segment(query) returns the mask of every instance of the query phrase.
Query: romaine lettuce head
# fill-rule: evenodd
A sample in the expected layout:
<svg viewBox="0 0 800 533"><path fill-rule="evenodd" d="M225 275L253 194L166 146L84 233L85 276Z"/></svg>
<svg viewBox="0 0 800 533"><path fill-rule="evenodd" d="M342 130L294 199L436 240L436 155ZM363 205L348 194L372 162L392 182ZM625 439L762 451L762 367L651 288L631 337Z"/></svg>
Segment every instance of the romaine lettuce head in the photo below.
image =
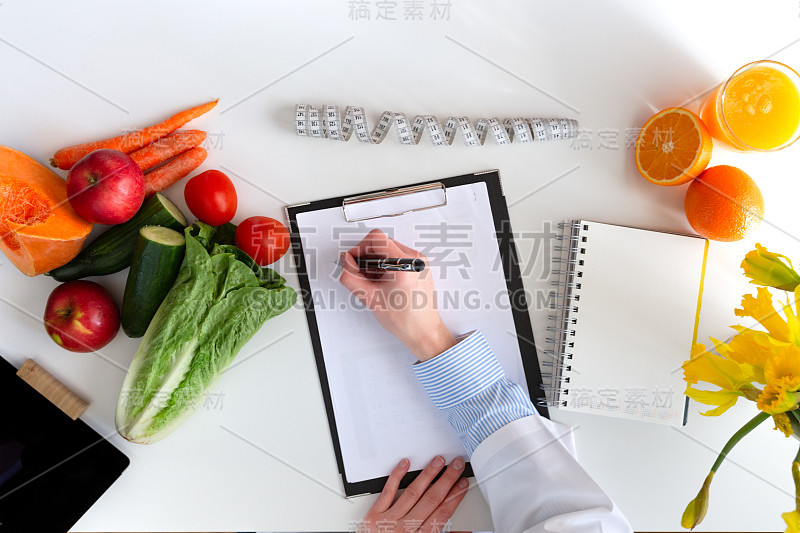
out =
<svg viewBox="0 0 800 533"><path fill-rule="evenodd" d="M174 430L203 403L207 393L242 348L268 319L280 315L294 305L297 299L296 291L285 286L285 280L271 269L259 267L236 247L213 239L214 228L201 223L186 229L186 254L176 281L158 310L144 336L126 375L116 409L116 424L118 432L129 441L146 444L156 442Z"/></svg>

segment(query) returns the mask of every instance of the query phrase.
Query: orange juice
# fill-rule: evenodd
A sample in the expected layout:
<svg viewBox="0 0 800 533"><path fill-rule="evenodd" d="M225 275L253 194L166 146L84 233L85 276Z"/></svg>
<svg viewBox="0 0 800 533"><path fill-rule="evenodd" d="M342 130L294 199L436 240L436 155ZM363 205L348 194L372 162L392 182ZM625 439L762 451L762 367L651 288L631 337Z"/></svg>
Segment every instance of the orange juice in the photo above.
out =
<svg viewBox="0 0 800 533"><path fill-rule="evenodd" d="M771 61L759 61L742 67L726 82L714 90L702 108L701 115L711 134L741 150L769 151L784 148L796 140L800 131L800 94L798 87L799 75L792 69L780 63Z"/></svg>

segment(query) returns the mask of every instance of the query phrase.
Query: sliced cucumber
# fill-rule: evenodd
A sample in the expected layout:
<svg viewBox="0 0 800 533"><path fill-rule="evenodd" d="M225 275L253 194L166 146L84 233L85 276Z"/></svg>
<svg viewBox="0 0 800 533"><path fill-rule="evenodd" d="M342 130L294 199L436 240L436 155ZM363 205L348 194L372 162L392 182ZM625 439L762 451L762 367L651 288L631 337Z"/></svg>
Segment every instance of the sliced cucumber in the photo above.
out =
<svg viewBox="0 0 800 533"><path fill-rule="evenodd" d="M91 276L108 275L122 270L130 265L136 240L140 229L145 226L156 225L182 231L186 224L186 219L177 206L161 194L156 194L145 202L135 216L123 224L114 226L99 236L76 257L68 263L47 273L58 281L64 282Z"/></svg>
<svg viewBox="0 0 800 533"><path fill-rule="evenodd" d="M149 226L141 229L134 248L132 261L125 289L122 307L121 320L123 329L129 337L136 338L143 336L156 312L172 286L178 274L185 251L185 237L173 229L159 226Z"/></svg>

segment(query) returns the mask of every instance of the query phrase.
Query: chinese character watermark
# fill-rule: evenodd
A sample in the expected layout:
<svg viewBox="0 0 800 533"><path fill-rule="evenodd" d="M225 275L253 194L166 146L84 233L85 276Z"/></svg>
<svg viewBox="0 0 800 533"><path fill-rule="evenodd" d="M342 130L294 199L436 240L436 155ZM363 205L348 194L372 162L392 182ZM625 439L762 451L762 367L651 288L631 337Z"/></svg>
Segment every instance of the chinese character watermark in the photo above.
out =
<svg viewBox="0 0 800 533"><path fill-rule="evenodd" d="M158 391L149 395L139 390L123 390L121 394L124 404L141 407L149 405L157 409L164 409L170 407L191 409L195 410L202 409L209 411L223 409L224 392L218 391L199 392L187 389L177 389L173 391Z"/></svg>
<svg viewBox="0 0 800 533"><path fill-rule="evenodd" d="M206 150L222 150L223 146L224 132L220 130L215 132L208 131L206 139L202 145Z"/></svg>
<svg viewBox="0 0 800 533"><path fill-rule="evenodd" d="M646 418L670 419L681 415L680 410L675 408L673 401L675 396L675 390L671 387L663 387L655 386L651 391L642 386L628 386L623 389L608 387L596 389L568 387L563 393L568 404L572 408L608 411L619 411L629 415Z"/></svg>
<svg viewBox="0 0 800 533"><path fill-rule="evenodd" d="M627 150L633 149L644 140L640 138L641 128L628 127L623 130L616 128L600 128L595 131L588 128L579 128L575 137L570 140L570 147L574 150L618 150L623 148ZM653 142L660 145L671 142L673 132L655 129L653 133Z"/></svg>
<svg viewBox="0 0 800 533"><path fill-rule="evenodd" d="M382 20L391 21L401 20L406 21L449 21L451 17L452 0L348 0L348 19L354 21L378 21Z"/></svg>

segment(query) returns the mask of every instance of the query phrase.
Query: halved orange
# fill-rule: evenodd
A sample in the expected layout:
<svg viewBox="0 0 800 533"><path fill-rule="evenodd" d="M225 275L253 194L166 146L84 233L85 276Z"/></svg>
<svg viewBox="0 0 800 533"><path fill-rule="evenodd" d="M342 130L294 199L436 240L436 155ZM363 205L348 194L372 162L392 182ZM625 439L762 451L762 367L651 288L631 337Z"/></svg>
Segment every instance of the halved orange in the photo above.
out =
<svg viewBox="0 0 800 533"><path fill-rule="evenodd" d="M77 215L68 202L65 181L60 177L25 154L4 146L0 146L0 249L17 268L28 276L35 276L65 264L78 254L93 225Z"/></svg>
<svg viewBox="0 0 800 533"><path fill-rule="evenodd" d="M699 116L688 110L676 106L657 113L648 120L640 132L636 142L635 155L637 169L644 178L655 184L673 186L687 183L699 175L707 166L710 160L712 151L712 138Z"/></svg>

